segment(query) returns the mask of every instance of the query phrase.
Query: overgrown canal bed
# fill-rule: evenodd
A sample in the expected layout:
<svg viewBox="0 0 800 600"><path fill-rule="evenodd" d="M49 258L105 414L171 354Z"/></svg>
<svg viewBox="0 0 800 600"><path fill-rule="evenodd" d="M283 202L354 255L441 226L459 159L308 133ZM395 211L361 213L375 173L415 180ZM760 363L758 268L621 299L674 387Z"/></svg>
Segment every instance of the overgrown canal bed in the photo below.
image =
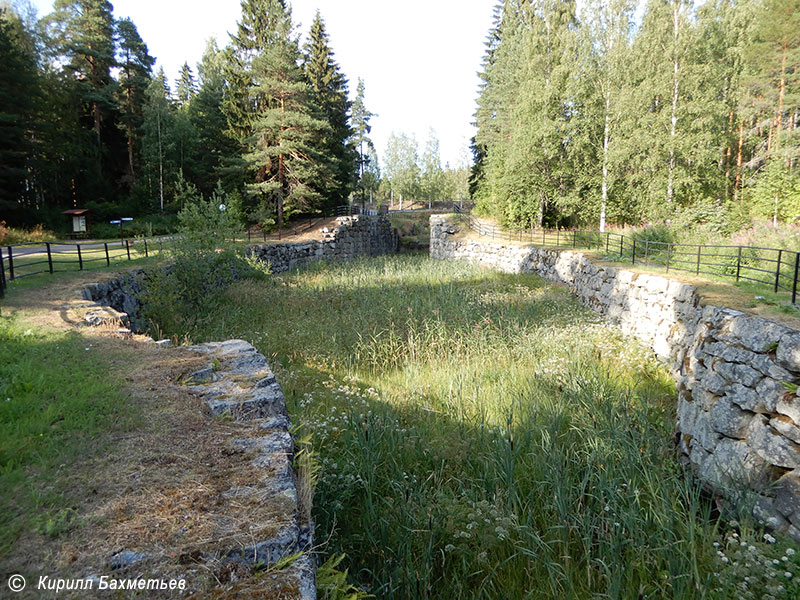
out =
<svg viewBox="0 0 800 600"><path fill-rule="evenodd" d="M579 305L566 288L550 284L532 275L506 275L455 262L437 262L416 254L313 266L257 281L242 281L205 301L201 311L188 313L166 333L197 342L230 338L246 338L268 357L284 389L298 437L308 437L320 464L313 512L324 554L343 554L352 581L377 598L663 598L796 597L800 590L800 557L787 552L788 542L768 543L746 520L712 519L714 506L678 465L673 446L675 391L670 378L645 349Z"/></svg>

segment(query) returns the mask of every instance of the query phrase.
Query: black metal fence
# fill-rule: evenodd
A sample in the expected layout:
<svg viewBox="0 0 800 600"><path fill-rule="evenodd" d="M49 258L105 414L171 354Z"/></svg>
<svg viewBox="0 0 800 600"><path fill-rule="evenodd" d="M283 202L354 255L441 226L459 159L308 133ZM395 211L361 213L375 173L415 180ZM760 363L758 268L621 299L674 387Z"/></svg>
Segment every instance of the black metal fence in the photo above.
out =
<svg viewBox="0 0 800 600"><path fill-rule="evenodd" d="M141 239L143 238L81 243L35 242L0 246L0 298L4 297L6 287L10 281L34 275L106 267L163 252L173 240L172 235L156 238ZM281 239L288 239L319 227L324 220L329 218L359 214L359 207L355 205L338 206L281 231ZM247 229L236 236L237 241L267 241L267 233L264 229L259 230Z"/></svg>
<svg viewBox="0 0 800 600"><path fill-rule="evenodd" d="M461 221L478 234L492 239L523 242L547 247L596 249L602 252L608 259L648 267L656 267L698 275L709 275L762 284L770 287L775 292L784 291L791 293L791 302L796 304L800 266L800 253L792 250L746 246L724 245L694 245L644 240L617 233L586 230L530 229L509 230L492 224L487 224L455 208Z"/></svg>

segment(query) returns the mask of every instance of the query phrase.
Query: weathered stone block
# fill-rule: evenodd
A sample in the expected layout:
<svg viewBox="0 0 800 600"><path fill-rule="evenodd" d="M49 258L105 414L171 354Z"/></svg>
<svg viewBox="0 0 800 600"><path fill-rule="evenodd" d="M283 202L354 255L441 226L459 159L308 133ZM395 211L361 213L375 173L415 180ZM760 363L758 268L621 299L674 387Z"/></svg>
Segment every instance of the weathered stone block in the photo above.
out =
<svg viewBox="0 0 800 600"><path fill-rule="evenodd" d="M800 398L792 394L784 393L777 403L775 410L779 413L788 417L794 421L794 423L800 426Z"/></svg>
<svg viewBox="0 0 800 600"><path fill-rule="evenodd" d="M732 320L727 329L726 333L734 338L739 344L752 351L760 353L766 352L771 345L780 341L782 337L791 330L777 323L762 318L742 315Z"/></svg>
<svg viewBox="0 0 800 600"><path fill-rule="evenodd" d="M785 474L777 480L774 486L775 494L775 507L783 516L788 517L796 514L800 514L800 470L795 470Z"/></svg>
<svg viewBox="0 0 800 600"><path fill-rule="evenodd" d="M737 383L726 390L725 396L734 403L746 410L758 413L766 412L762 401L757 394L753 389L745 387Z"/></svg>
<svg viewBox="0 0 800 600"><path fill-rule="evenodd" d="M800 446L777 432L769 426L767 417L758 416L752 420L748 428L746 440L755 453L764 460L771 464L781 467L794 469L800 467Z"/></svg>
<svg viewBox="0 0 800 600"><path fill-rule="evenodd" d="M789 371L800 373L800 332L788 332L780 339L776 353L778 364Z"/></svg>
<svg viewBox="0 0 800 600"><path fill-rule="evenodd" d="M713 364L714 371L730 382L735 382L750 388L754 388L763 376L756 370L744 364L730 363L720 359L715 361Z"/></svg>
<svg viewBox="0 0 800 600"><path fill-rule="evenodd" d="M712 428L717 432L722 434L728 437L740 439L745 438L747 428L754 416L754 412L744 411L726 397L723 397L713 406L709 414Z"/></svg>

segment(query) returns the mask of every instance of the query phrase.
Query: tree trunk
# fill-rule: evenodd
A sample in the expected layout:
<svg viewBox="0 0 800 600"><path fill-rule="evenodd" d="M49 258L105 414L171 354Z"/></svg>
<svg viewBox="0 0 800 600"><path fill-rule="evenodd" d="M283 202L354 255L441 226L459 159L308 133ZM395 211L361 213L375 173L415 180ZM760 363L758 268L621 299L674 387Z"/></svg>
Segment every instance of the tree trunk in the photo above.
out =
<svg viewBox="0 0 800 600"><path fill-rule="evenodd" d="M609 114L610 100L607 95L605 102L605 120L604 127L603 150L602 178L601 191L601 202L600 225L599 227L601 232L605 232L606 222L607 203L608 191L608 153L610 126L610 116Z"/></svg>
<svg viewBox="0 0 800 600"><path fill-rule="evenodd" d="M737 167L734 185L734 202L739 202L740 212L741 214L741 203L739 191L739 183L741 179L741 173L743 157L743 146L744 124L744 119L740 122L737 154L736 167Z"/></svg>
<svg viewBox="0 0 800 600"><path fill-rule="evenodd" d="M157 115L157 130L158 140L159 162L159 179L160 201L160 209L162 213L164 210L164 198L163 175L163 163L162 140L160 122L160 111Z"/></svg>
<svg viewBox="0 0 800 600"><path fill-rule="evenodd" d="M679 4L676 3L673 9L673 74L673 87L671 115L669 162L667 193L667 203L671 203L673 199L675 161L675 141L678 117L677 112L679 93L679 71L678 50L677 46L678 40L679 14Z"/></svg>

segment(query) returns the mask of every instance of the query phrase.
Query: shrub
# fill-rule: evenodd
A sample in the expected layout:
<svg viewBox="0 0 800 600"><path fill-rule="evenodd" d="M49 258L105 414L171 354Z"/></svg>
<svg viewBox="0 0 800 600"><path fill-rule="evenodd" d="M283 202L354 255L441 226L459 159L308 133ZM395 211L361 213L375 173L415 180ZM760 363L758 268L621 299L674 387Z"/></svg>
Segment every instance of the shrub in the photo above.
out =
<svg viewBox="0 0 800 600"><path fill-rule="evenodd" d="M167 267L148 274L144 302L145 309L144 316L151 326L167 332L190 331L199 311L214 304L216 293L240 278L262 276L268 272L267 268L246 256L243 248L237 247L233 241L238 225L237 215L226 207L224 194L219 187L209 200L197 199L187 203L178 216L178 233L168 251L171 264Z"/></svg>

